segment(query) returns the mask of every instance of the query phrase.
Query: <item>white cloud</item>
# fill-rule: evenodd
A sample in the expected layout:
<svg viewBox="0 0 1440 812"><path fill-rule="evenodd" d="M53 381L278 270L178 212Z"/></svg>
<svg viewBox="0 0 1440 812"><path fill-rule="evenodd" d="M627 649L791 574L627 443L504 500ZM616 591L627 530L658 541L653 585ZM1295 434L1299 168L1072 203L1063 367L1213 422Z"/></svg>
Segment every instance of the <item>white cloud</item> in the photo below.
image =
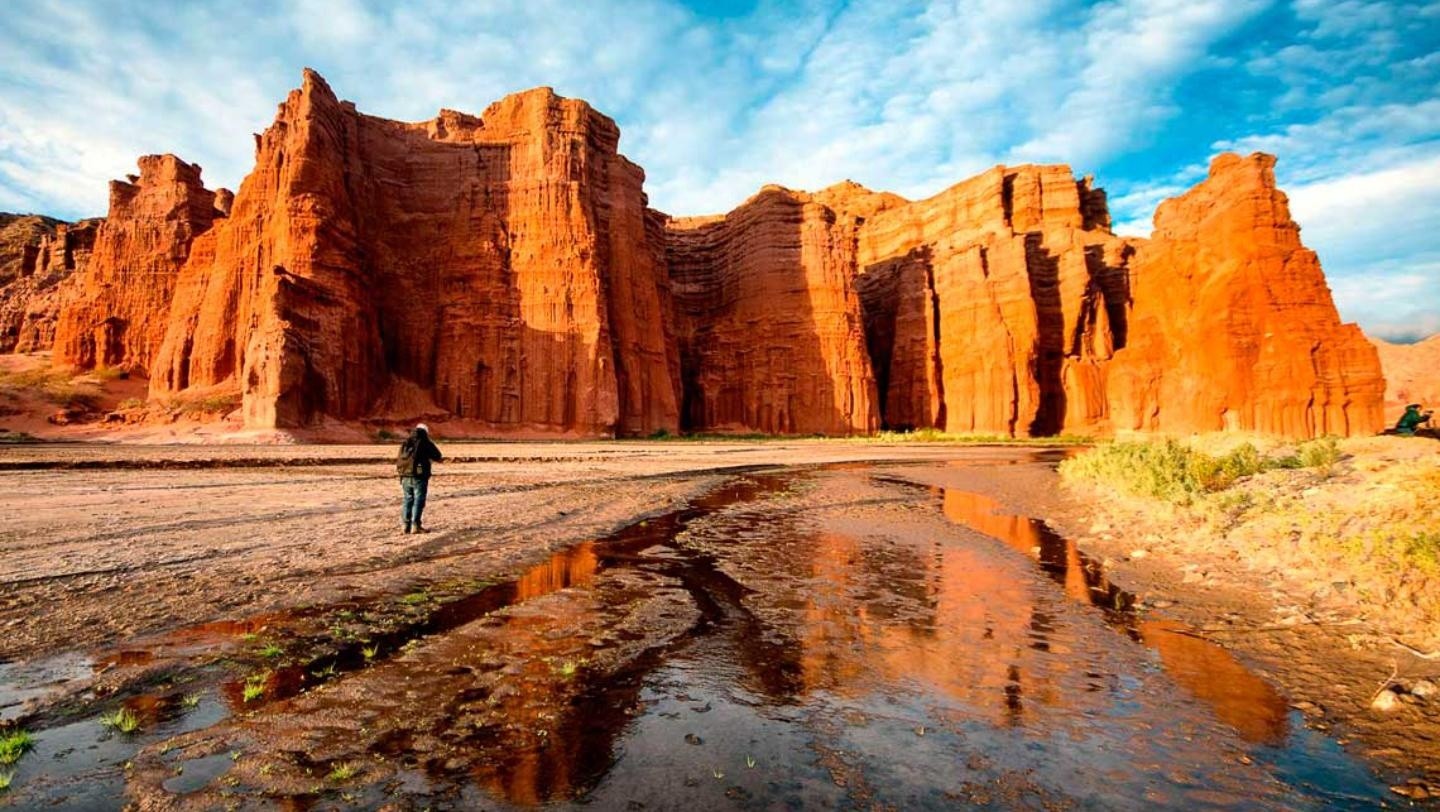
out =
<svg viewBox="0 0 1440 812"><path fill-rule="evenodd" d="M1070 162L1081 174L1103 167L1118 231L1145 234L1155 205L1203 177L1205 155L1182 154L1135 171L1118 162L1129 152L1148 150L1196 120L1177 89L1204 70L1268 83L1265 99L1236 102L1226 121L1252 129L1213 143L1214 149L1273 151L1306 235L1336 280L1364 273L1398 274L1440 246L1416 218L1436 211L1434 197L1405 172L1430 172L1440 149L1440 52L1414 46L1440 23L1440 2L1293 0L1294 30L1266 31L1252 52L1226 41L1244 26L1281 9L1277 0L939 0L758 2L750 13L708 19L671 0L501 0L477 5L434 0L389 4L374 0L304 0L283 4L145 4L119 14L100 0L39 0L0 5L0 207L73 216L103 213L107 180L132 171L136 155L169 150L204 166L208 184L236 186L253 161L248 133L265 128L304 64L319 69L339 93L372 114L419 121L443 106L476 112L504 94L543 83L589 101L621 122L624 152L646 168L653 205L679 214L727 210L768 182L813 189L847 178L914 197L928 195L992 164L1024 160Z"/></svg>

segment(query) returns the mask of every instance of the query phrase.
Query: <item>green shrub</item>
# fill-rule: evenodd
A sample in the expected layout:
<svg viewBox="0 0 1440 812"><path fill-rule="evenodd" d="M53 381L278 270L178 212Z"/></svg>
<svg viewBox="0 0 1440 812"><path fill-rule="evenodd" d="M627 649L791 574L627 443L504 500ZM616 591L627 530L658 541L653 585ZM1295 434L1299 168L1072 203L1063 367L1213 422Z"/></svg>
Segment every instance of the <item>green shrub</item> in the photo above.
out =
<svg viewBox="0 0 1440 812"><path fill-rule="evenodd" d="M1327 470L1333 467L1343 457L1335 437L1325 437L1305 442L1299 445L1296 456L1303 467Z"/></svg>
<svg viewBox="0 0 1440 812"><path fill-rule="evenodd" d="M28 731L16 729L0 733L0 764L11 765L18 761L23 755L34 747L34 738Z"/></svg>
<svg viewBox="0 0 1440 812"><path fill-rule="evenodd" d="M1061 463L1060 470L1065 478L1096 481L1132 494L1184 505L1192 503L1198 496L1226 489L1241 478L1253 475L1267 469L1267 461L1251 443L1244 443L1223 457L1216 457L1195 450L1173 439L1157 443L1119 442L1097 447Z"/></svg>

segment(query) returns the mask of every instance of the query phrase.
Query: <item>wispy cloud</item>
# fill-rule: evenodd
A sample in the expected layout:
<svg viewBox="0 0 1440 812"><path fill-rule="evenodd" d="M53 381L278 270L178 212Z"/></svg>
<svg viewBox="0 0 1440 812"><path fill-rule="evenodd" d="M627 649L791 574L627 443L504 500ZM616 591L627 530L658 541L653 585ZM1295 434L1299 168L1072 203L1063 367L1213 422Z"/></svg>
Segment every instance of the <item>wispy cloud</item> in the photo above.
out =
<svg viewBox="0 0 1440 812"><path fill-rule="evenodd" d="M412 121L430 117L442 106L478 112L503 94L541 84L588 100L621 122L624 152L646 168L653 205L679 214L727 210L769 181L813 189L847 178L912 196L926 195L998 162L1066 161L1108 187L1119 230L1147 234L1154 205L1198 180L1214 151L1262 149L1280 154L1279 172L1309 241L1338 281L1362 274L1403 274L1440 250L1440 240L1423 227L1403 239L1384 239L1386 218L1434 212L1434 198L1405 179L1440 155L1440 4L1432 0L1038 0L1020 3L1003 0L759 0L707 14L710 4L660 0L501 0L474 5L432 0L393 4L370 0L271 0L255 4L39 0L0 6L0 209L38 210L72 218L104 211L107 179L128 173L139 154L170 151L203 165L208 183L235 187L252 163L250 133L264 128L306 64L368 112ZM1392 188L1391 195L1346 212L1345 192ZM1345 312L1379 313L1350 305L1349 283L1339 282L1336 293Z"/></svg>

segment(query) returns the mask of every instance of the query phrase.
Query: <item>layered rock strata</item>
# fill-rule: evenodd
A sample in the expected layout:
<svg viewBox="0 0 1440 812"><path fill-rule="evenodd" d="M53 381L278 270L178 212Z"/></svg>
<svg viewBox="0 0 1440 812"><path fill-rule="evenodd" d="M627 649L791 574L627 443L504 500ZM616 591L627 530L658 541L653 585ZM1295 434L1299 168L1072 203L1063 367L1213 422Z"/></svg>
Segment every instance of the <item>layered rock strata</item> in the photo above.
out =
<svg viewBox="0 0 1440 812"><path fill-rule="evenodd" d="M859 298L854 286L855 227L806 194L769 186L725 217L677 219L666 224L666 252L678 316L685 426L694 430L751 431L787 434L863 434L879 428L877 392L867 352Z"/></svg>
<svg viewBox="0 0 1440 812"><path fill-rule="evenodd" d="M1275 187L1272 156L1224 154L1214 159L1207 179L1180 197L1163 202L1155 214L1152 238L1138 242L1131 268L1132 313L1129 322L1130 347L1116 358L1108 389L1116 429L1175 432L1242 430L1296 437L1369 434L1381 428L1384 382L1377 353L1356 325L1341 323L1315 253L1301 245L1298 226L1290 217L1286 195Z"/></svg>
<svg viewBox="0 0 1440 812"><path fill-rule="evenodd" d="M678 366L657 226L646 211L642 171L617 153L618 128L583 102L561 98L544 88L508 97L476 117L445 110L433 121L408 124L367 116L338 100L319 76L307 71L303 85L281 105L276 121L257 141L256 166L233 199L226 222L199 240L180 274L151 381L152 395L197 388L238 387L247 426L303 426L321 418L399 420L423 416L465 419L485 429L612 434L678 430Z"/></svg>
<svg viewBox="0 0 1440 812"><path fill-rule="evenodd" d="M235 195L202 187L199 169L169 155L143 158L139 177L112 186L111 210L62 293L54 343L58 363L119 366L148 375L152 397L238 392L249 428L305 427L327 419L392 423L418 418L454 421L455 432L603 435L685 430L811 434L863 434L885 426L1025 436L1244 429L1293 436L1377 431L1383 384L1374 350L1352 325L1340 324L1316 257L1302 245L1267 156L1220 156L1202 184L1160 208L1150 240L1113 235L1104 193L1063 166L998 167L919 202L845 183L812 194L769 186L726 216L675 218L647 209L642 170L619 154L615 123L585 105L542 88L504 98L477 117L446 110L430 121L404 124L361 114L309 71L256 143L256 166Z"/></svg>
<svg viewBox="0 0 1440 812"><path fill-rule="evenodd" d="M50 349L54 345L56 324L67 280L87 267L100 221L96 219L67 223L34 216L16 216L0 214L0 352L31 352Z"/></svg>
<svg viewBox="0 0 1440 812"><path fill-rule="evenodd" d="M169 154L145 156L138 160L140 174L110 184L109 213L95 233L90 259L62 297L54 338L55 359L60 363L80 367L121 367L140 375L148 374L165 333L177 277L190 252L191 243L223 215L215 208L215 193L202 186L200 168Z"/></svg>

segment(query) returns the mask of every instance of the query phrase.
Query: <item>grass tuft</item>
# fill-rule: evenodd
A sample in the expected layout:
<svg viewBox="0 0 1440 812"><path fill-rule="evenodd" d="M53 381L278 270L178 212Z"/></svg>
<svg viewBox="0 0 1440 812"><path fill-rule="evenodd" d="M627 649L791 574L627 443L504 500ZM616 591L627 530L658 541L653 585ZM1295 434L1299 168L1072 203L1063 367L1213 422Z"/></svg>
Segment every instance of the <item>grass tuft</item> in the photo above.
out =
<svg viewBox="0 0 1440 812"><path fill-rule="evenodd" d="M348 781L356 776L360 771L360 767L356 764L352 762L342 762L335 765L327 776L327 780L336 783L340 783Z"/></svg>
<svg viewBox="0 0 1440 812"><path fill-rule="evenodd" d="M247 676L242 691L242 701L248 703L257 700L264 696L270 675L269 672L261 672Z"/></svg>
<svg viewBox="0 0 1440 812"><path fill-rule="evenodd" d="M1172 439L1158 442L1116 442L1098 446L1061 463L1060 472L1067 479L1088 481L1108 486L1129 494L1189 506L1208 495L1224 491L1243 479L1276 469L1315 468L1327 474L1343 456L1334 437L1301 443L1294 455L1281 457L1266 456L1252 443L1244 442L1222 455L1212 455Z"/></svg>
<svg viewBox="0 0 1440 812"><path fill-rule="evenodd" d="M34 738L28 731L16 729L0 733L0 765L10 765L15 763L26 753L34 748Z"/></svg>
<svg viewBox="0 0 1440 812"><path fill-rule="evenodd" d="M100 720L102 725L126 734L135 733L140 727L140 717L129 709L124 707L120 707L112 713L103 715Z"/></svg>

